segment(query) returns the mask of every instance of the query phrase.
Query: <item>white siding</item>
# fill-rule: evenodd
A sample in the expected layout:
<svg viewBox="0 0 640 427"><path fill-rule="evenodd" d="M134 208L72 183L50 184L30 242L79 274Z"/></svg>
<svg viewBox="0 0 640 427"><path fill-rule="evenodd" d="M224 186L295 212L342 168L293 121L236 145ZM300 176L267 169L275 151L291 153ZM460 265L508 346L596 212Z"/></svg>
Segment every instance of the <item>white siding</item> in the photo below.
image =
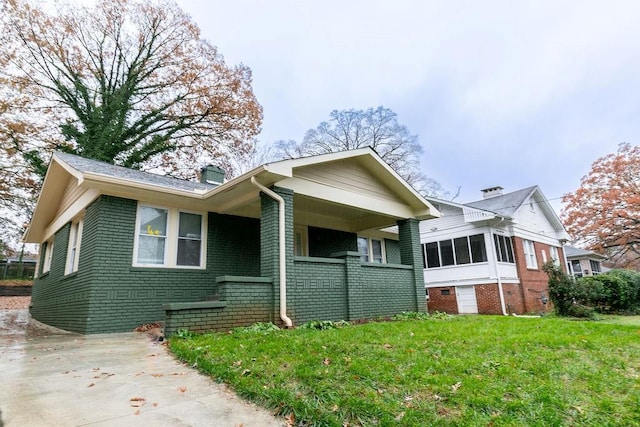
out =
<svg viewBox="0 0 640 427"><path fill-rule="evenodd" d="M300 178L325 185L350 191L359 194L364 194L375 198L397 202L402 202L395 194L370 172L359 163L352 159L343 160L327 163L320 165L315 165L304 167L297 169L295 175Z"/></svg>
<svg viewBox="0 0 640 427"><path fill-rule="evenodd" d="M56 217L58 216L68 209L71 205L75 201L87 191L76 184L79 184L76 178L70 177L66 185L64 193L57 212Z"/></svg>

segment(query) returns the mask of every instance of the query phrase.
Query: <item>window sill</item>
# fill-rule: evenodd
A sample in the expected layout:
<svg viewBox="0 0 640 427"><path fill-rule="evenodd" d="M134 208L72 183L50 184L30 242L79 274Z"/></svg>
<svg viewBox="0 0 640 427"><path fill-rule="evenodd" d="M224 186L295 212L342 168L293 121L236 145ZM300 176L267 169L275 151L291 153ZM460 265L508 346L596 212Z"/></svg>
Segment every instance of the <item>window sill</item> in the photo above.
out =
<svg viewBox="0 0 640 427"><path fill-rule="evenodd" d="M63 278L64 279L76 277L78 273L79 272L75 271L64 275Z"/></svg>
<svg viewBox="0 0 640 427"><path fill-rule="evenodd" d="M38 277L38 279L42 279L45 278L50 275L50 269L49 271L41 273Z"/></svg>
<svg viewBox="0 0 640 427"><path fill-rule="evenodd" d="M187 267L169 266L153 265L146 266L138 265L134 265L130 267L130 272L140 272L159 271L168 272L166 271L181 272L187 271L194 272L200 272L204 273L207 272L206 267Z"/></svg>

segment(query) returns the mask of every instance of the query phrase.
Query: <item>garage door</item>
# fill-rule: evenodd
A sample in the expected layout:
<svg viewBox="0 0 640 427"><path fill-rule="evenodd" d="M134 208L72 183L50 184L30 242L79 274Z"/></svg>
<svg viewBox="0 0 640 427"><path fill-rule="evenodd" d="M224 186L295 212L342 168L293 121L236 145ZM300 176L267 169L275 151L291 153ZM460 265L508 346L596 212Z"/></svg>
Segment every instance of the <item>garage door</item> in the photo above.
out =
<svg viewBox="0 0 640 427"><path fill-rule="evenodd" d="M476 296L474 286L456 286L456 295L458 307L458 312L461 314L477 314L478 310Z"/></svg>

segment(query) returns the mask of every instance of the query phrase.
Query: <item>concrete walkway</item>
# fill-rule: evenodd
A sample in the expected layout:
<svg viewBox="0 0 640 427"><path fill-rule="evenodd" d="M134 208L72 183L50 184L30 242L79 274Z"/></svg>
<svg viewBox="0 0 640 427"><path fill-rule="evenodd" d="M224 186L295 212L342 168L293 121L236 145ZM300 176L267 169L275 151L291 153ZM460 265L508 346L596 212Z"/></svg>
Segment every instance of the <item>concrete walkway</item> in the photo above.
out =
<svg viewBox="0 0 640 427"><path fill-rule="evenodd" d="M174 359L164 345L152 342L145 334L129 333L90 335L63 334L30 319L27 310L0 310L0 427L47 426L245 426L281 426L285 423L267 411L242 401L222 385L215 383Z"/></svg>

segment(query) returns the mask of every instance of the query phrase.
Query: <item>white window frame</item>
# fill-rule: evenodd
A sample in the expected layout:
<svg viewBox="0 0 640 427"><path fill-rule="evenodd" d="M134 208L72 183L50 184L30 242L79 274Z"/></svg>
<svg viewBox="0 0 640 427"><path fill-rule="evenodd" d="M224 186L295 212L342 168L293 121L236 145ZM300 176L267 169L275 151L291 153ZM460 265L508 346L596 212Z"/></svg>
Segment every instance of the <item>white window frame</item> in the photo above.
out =
<svg viewBox="0 0 640 427"><path fill-rule="evenodd" d="M132 264L134 267L157 268L198 269L206 269L206 252L207 240L208 218L207 212L193 211L171 207L154 205L152 204L139 202L136 212L135 233ZM165 240L164 260L162 264L148 263L140 263L137 261L139 244L141 211L144 207L165 210L167 211L167 228ZM179 225L180 213L194 214L201 216L201 230L200 265L196 266L182 265L177 265L179 231Z"/></svg>
<svg viewBox="0 0 640 427"><path fill-rule="evenodd" d="M54 238L52 238L44 243L45 249L42 268L42 274L45 274L49 272L51 268L53 252L54 248Z"/></svg>
<svg viewBox="0 0 640 427"><path fill-rule="evenodd" d="M559 252L558 248L554 246L550 246L550 256L553 262L556 266L560 266Z"/></svg>
<svg viewBox="0 0 640 427"><path fill-rule="evenodd" d="M65 267L65 275L77 272L78 270L78 264L81 247L83 224L83 218L80 218L71 222Z"/></svg>
<svg viewBox="0 0 640 427"><path fill-rule="evenodd" d="M535 251L535 247L534 242L529 240L523 239L523 246L526 264L527 269L538 269L538 265L536 256Z"/></svg>
<svg viewBox="0 0 640 427"><path fill-rule="evenodd" d="M294 228L294 256L301 256L305 257L308 256L308 226L296 225Z"/></svg>
<svg viewBox="0 0 640 427"><path fill-rule="evenodd" d="M383 238L375 238L363 236L357 236L358 239L366 239L367 243L368 253L366 254L361 253L361 257L367 256L368 260L362 262L366 262L380 264L387 264L385 243ZM377 241L380 242L381 252L381 258L379 262L374 259L373 250L373 241Z"/></svg>

